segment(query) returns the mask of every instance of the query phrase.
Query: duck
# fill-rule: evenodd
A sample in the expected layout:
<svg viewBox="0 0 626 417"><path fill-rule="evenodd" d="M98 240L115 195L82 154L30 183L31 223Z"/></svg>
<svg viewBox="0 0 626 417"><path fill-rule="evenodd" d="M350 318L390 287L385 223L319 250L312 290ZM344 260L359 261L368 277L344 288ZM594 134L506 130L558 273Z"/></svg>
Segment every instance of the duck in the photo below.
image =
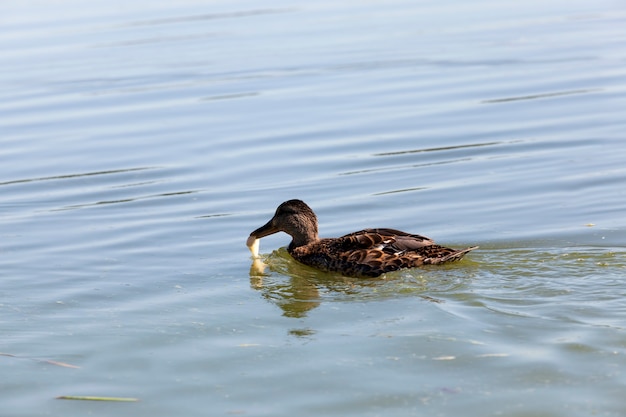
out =
<svg viewBox="0 0 626 417"><path fill-rule="evenodd" d="M318 222L316 214L306 203L295 198L284 202L278 206L273 217L265 224L252 232L246 242L254 256L258 258L258 243L260 239L278 232L286 232L292 239L287 248L288 253L298 262L325 272L334 272L351 277L378 277L383 274L401 269L440 264L461 260L468 252L479 248L474 246L458 250L438 245L431 238L388 228L365 229L336 238L319 238L318 233Z"/></svg>

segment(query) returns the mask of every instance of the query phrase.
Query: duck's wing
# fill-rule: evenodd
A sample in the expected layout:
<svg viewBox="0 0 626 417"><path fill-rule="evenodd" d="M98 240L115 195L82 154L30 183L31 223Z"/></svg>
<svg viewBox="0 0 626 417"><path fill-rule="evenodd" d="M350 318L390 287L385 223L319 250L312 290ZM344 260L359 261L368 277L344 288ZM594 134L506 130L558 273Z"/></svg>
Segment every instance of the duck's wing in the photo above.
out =
<svg viewBox="0 0 626 417"><path fill-rule="evenodd" d="M393 229L385 228L379 228L375 229L366 229L337 238L344 250L374 250L396 255L417 250L424 247L433 245L436 243L431 239L422 235L412 234Z"/></svg>
<svg viewBox="0 0 626 417"><path fill-rule="evenodd" d="M438 245L431 239L424 236L407 233L392 229L367 229L349 234L336 239L321 240L323 245L328 245L325 250L332 255L327 259L326 269L338 271L346 275L375 277L387 272L429 264L437 264L461 259L466 253L477 248L473 247L461 250L456 250Z"/></svg>
<svg viewBox="0 0 626 417"><path fill-rule="evenodd" d="M305 264L322 270L339 272L347 276L366 277L373 277L403 268L408 268L459 260L468 252L477 248L475 247L459 250L452 249L435 244L433 240L421 235L411 234L393 229L366 229L337 238L330 238L322 239L311 244L292 248L288 248L289 253L297 260Z"/></svg>

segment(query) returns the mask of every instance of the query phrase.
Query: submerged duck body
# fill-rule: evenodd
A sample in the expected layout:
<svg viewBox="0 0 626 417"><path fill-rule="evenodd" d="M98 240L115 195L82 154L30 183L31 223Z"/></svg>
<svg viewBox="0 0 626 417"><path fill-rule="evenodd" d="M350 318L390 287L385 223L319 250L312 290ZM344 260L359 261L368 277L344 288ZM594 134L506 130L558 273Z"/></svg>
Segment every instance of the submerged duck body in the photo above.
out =
<svg viewBox="0 0 626 417"><path fill-rule="evenodd" d="M281 231L290 235L292 240L287 249L291 257L304 264L325 271L339 272L344 275L359 277L377 277L384 273L401 269L460 260L466 254L478 246L457 250L438 245L432 240L423 236L386 228L366 229L336 238L319 238L317 217L310 207L300 200L289 200L279 206L271 220L251 233L248 239L249 248L261 238Z"/></svg>

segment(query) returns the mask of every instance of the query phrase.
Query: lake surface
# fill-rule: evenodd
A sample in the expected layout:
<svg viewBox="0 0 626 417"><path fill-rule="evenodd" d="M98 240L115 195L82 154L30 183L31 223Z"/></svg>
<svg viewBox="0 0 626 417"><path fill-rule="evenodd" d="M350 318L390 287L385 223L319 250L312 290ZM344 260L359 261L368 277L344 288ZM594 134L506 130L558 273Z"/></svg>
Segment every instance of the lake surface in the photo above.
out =
<svg viewBox="0 0 626 417"><path fill-rule="evenodd" d="M626 412L626 86L626 5L620 1L440 2L329 2L109 1L33 1L0 4L0 402L3 416L425 416L623 416ZM319 214L321 236L337 236L367 227L391 227L425 235L451 247L481 246L459 263L400 272L367 281L318 272L295 263L285 251L289 236L276 234L260 241L266 272L256 275L245 242L250 232L269 220L279 202L302 198ZM58 400L61 395L132 397L135 403Z"/></svg>

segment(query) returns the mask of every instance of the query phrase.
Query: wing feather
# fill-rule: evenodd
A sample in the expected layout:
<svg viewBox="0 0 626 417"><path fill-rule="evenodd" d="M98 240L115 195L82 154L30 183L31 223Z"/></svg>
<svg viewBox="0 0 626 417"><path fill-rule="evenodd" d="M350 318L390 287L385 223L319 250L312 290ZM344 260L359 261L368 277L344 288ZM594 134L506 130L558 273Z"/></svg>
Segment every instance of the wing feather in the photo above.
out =
<svg viewBox="0 0 626 417"><path fill-rule="evenodd" d="M385 228L378 228L376 229L366 229L343 236L339 240L343 241L346 246L352 246L353 249L373 249L382 250L388 253L399 253L414 250L435 244L433 240L422 235L412 234L393 229Z"/></svg>

